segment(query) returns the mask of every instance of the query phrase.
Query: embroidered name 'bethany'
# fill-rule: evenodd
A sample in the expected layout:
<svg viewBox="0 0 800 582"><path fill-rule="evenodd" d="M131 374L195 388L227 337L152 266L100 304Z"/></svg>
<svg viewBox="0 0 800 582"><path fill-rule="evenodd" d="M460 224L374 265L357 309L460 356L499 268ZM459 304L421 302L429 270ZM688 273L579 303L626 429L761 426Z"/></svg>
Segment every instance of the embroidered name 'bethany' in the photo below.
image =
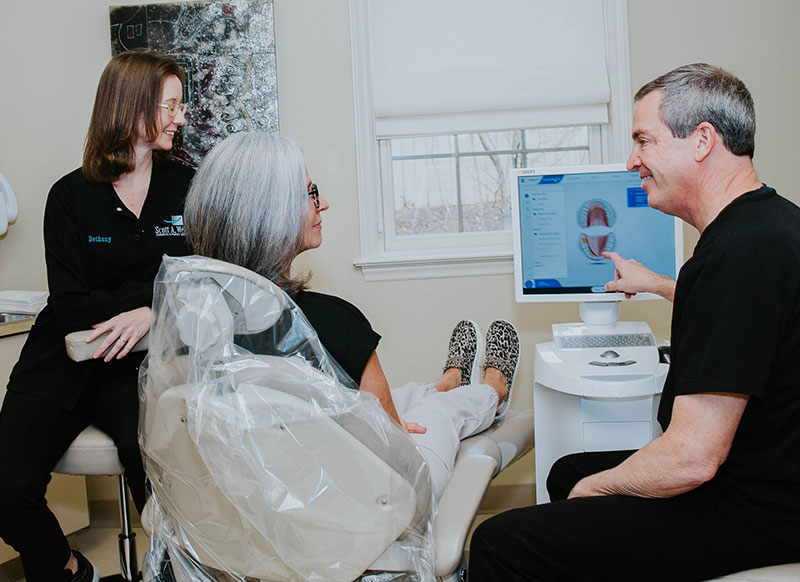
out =
<svg viewBox="0 0 800 582"><path fill-rule="evenodd" d="M105 243L109 244L113 241L111 236L107 236L89 235L88 240L89 243Z"/></svg>

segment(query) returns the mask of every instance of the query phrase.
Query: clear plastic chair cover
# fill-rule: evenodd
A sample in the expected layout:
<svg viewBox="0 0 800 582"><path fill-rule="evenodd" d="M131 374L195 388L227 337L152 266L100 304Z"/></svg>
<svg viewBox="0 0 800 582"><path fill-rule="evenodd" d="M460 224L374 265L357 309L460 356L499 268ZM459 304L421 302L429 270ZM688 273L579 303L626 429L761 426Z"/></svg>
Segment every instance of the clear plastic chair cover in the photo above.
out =
<svg viewBox="0 0 800 582"><path fill-rule="evenodd" d="M434 505L426 466L410 437L384 413L374 395L362 392L323 348L313 328L293 301L271 282L241 267L203 257L165 258L156 280L149 354L140 371L140 443L152 490L149 517L151 544L144 566L145 580L157 579L168 560L176 581L264 580L277 581L434 580L432 534ZM376 575L368 567L385 552L401 567L399 572Z"/></svg>

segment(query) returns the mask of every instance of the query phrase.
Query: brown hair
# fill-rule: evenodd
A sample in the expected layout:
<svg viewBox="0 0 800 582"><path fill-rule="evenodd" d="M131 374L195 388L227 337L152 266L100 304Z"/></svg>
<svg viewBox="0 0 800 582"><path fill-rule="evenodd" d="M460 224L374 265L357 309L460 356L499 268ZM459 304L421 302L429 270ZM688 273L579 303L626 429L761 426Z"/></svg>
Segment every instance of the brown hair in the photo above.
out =
<svg viewBox="0 0 800 582"><path fill-rule="evenodd" d="M153 141L158 137L157 117L159 112L156 104L160 101L164 82L167 77L175 74L183 85L186 79L185 74L175 59L145 50L131 50L117 55L108 63L99 81L84 151L82 171L86 179L95 182L110 182L134 169L136 163L134 145L139 137L139 119L143 121L146 139ZM157 151L153 154L158 158L169 156L168 152Z"/></svg>

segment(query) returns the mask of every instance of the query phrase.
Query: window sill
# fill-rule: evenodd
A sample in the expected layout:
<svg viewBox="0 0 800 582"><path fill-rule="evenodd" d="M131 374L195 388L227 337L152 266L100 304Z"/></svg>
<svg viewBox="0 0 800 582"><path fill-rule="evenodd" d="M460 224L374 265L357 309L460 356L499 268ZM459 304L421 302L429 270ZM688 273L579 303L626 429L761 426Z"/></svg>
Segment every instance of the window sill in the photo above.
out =
<svg viewBox="0 0 800 582"><path fill-rule="evenodd" d="M513 274L513 260L511 252L491 254L462 256L436 256L389 258L355 261L354 265L362 270L365 281L384 281L454 277L508 274Z"/></svg>

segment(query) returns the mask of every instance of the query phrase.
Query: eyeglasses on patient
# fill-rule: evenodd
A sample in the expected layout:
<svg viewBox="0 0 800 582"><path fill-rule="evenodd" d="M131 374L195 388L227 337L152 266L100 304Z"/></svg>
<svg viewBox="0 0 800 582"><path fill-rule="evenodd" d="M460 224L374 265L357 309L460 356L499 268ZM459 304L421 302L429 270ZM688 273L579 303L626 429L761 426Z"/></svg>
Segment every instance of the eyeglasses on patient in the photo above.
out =
<svg viewBox="0 0 800 582"><path fill-rule="evenodd" d="M308 190L308 195L311 199L316 209L319 209L320 204L319 201L319 191L317 185L312 183Z"/></svg>
<svg viewBox="0 0 800 582"><path fill-rule="evenodd" d="M168 114L171 118L175 117L179 111L185 115L187 111L188 107L188 103L182 103L171 102L167 103L159 103L158 106L160 108L166 109Z"/></svg>

